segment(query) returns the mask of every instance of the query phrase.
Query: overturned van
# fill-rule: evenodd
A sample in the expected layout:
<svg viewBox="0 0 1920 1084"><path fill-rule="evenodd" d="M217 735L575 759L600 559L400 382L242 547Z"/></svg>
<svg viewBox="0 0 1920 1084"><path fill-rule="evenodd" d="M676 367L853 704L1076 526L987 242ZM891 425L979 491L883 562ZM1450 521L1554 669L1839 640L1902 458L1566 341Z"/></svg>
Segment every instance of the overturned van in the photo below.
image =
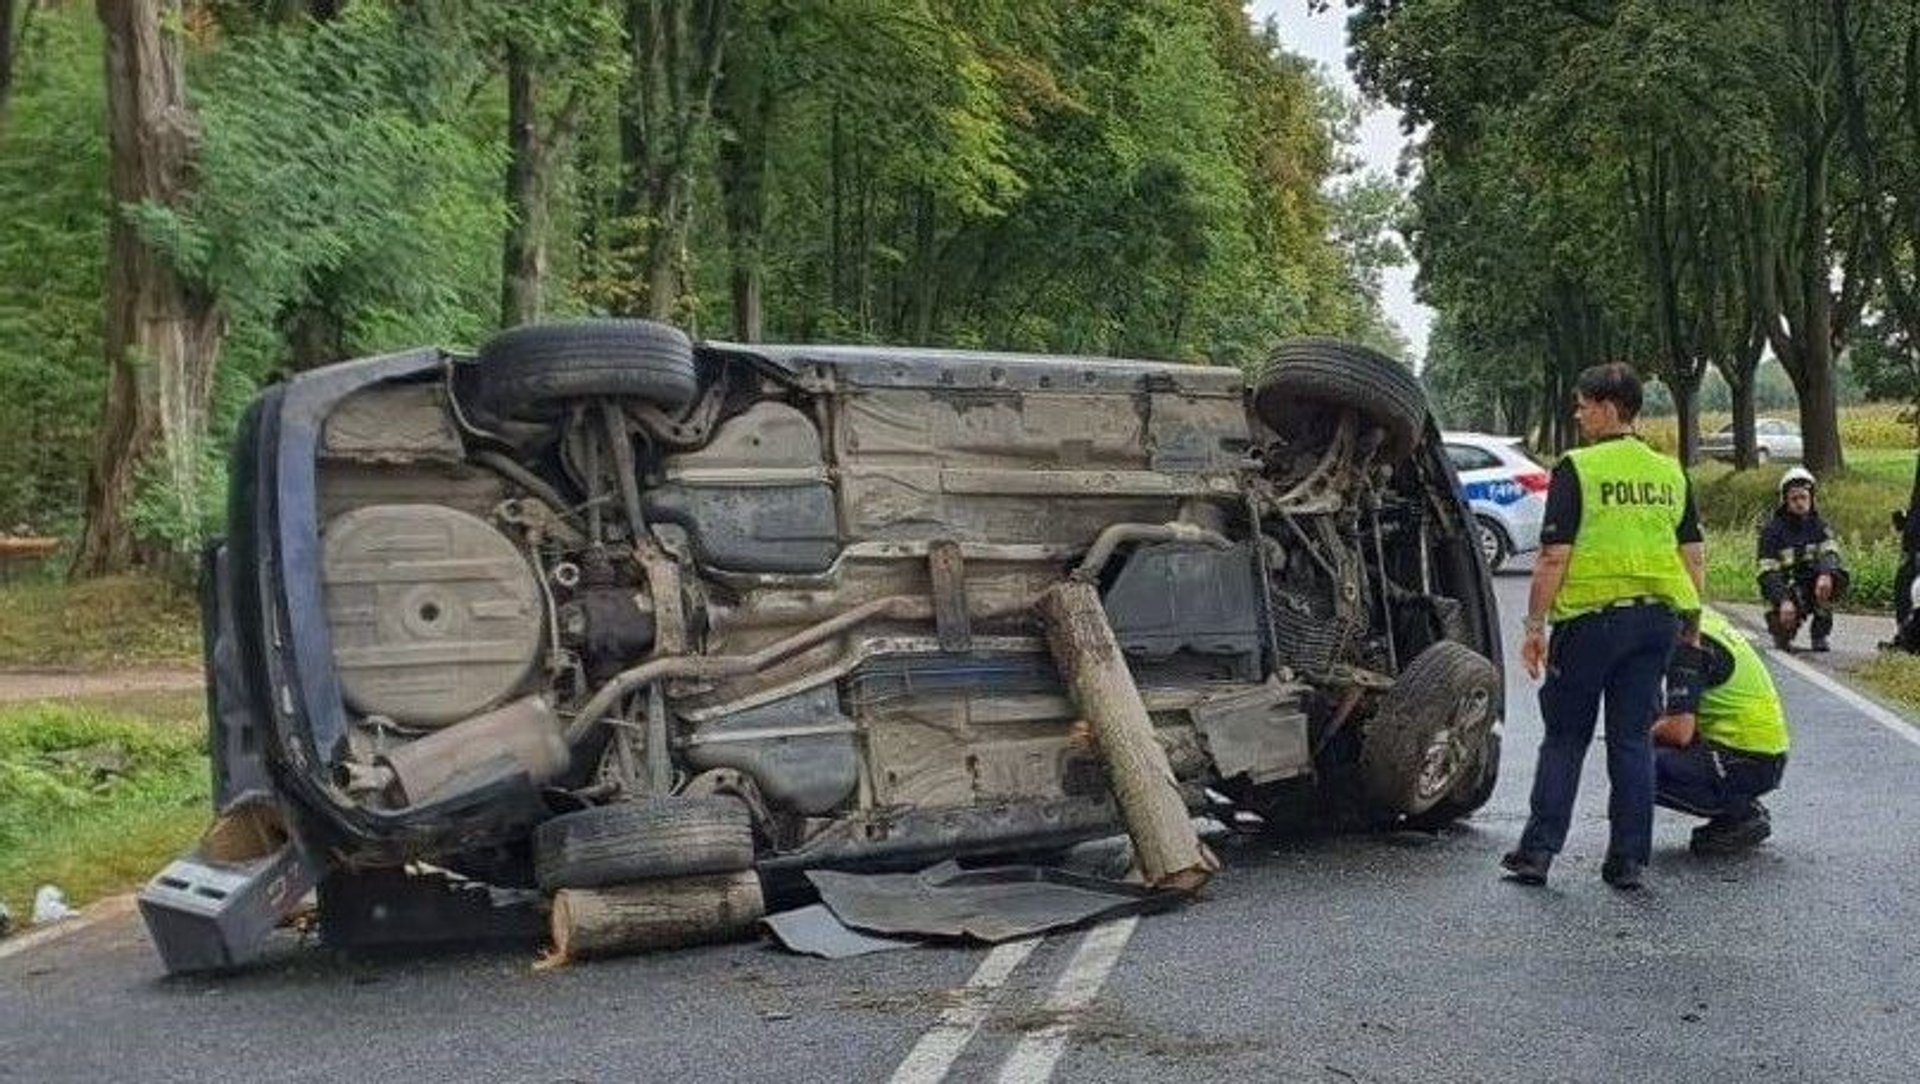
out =
<svg viewBox="0 0 1920 1084"><path fill-rule="evenodd" d="M1048 850L1117 831L1115 794L1035 613L1035 599L1064 581L1091 585L1182 795L1195 807L1224 800L1269 820L1441 823L1484 804L1497 772L1501 691L1495 611L1476 533L1415 377L1393 360L1322 339L1282 344L1257 376L1205 366L902 348L692 343L676 329L643 321L592 321L512 329L469 357L430 349L334 365L267 389L248 412L232 453L229 537L208 552L204 601L218 843L171 864L142 895L143 911L171 970L234 965L317 883L322 904L426 864L473 885L546 890L822 868L908 868L952 857Z"/></svg>

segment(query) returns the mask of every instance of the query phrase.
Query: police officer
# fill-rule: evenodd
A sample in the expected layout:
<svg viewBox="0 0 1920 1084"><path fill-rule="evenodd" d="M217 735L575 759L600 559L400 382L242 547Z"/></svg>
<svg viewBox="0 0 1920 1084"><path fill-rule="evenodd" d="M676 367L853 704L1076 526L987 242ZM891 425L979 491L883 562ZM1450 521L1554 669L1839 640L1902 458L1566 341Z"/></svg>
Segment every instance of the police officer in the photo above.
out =
<svg viewBox="0 0 1920 1084"><path fill-rule="evenodd" d="M1708 609L1701 614L1698 645L1678 644L1667 672L1666 714L1654 725L1657 804L1709 820L1691 833L1690 847L1697 855L1730 854L1753 847L1771 835L1770 815L1758 798L1780 785L1790 741L1782 706L1770 676L1753 647L1720 615Z"/></svg>
<svg viewBox="0 0 1920 1084"><path fill-rule="evenodd" d="M1528 821L1517 846L1501 860L1510 877L1525 884L1544 884L1553 859L1566 840L1583 761L1605 699L1610 839L1601 874L1609 885L1623 890L1640 888L1651 849L1654 773L1649 730L1659 710L1661 681L1677 634L1697 615L1704 568L1702 538L1687 477L1677 462L1648 448L1631 430L1642 402L1642 385L1631 366L1614 363L1588 368L1577 379L1575 417L1586 446L1566 453L1553 470L1525 625L1521 656L1530 677L1547 676L1539 694L1544 733L1538 754Z"/></svg>

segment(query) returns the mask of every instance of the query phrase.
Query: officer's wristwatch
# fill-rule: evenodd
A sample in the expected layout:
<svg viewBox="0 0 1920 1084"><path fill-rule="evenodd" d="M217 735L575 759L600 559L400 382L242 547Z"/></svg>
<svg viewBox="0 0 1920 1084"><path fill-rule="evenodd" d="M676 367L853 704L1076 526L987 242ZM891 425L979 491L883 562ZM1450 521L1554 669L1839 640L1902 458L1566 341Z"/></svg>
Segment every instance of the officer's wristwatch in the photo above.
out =
<svg viewBox="0 0 1920 1084"><path fill-rule="evenodd" d="M1524 619L1523 628L1527 634L1541 633L1545 632L1545 618L1530 615Z"/></svg>

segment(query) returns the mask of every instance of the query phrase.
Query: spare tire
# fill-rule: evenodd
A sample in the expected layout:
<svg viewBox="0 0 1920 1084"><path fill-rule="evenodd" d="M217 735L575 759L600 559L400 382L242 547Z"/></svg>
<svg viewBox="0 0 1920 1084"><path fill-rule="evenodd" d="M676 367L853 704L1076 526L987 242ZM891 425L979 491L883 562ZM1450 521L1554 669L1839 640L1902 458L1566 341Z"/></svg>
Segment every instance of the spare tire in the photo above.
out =
<svg viewBox="0 0 1920 1084"><path fill-rule="evenodd" d="M604 397L635 398L671 410L683 409L699 393L692 343L680 329L647 320L605 319L520 326L499 334L483 346L474 362L459 369L457 378L462 403L484 418L540 422L557 416L564 404Z"/></svg>
<svg viewBox="0 0 1920 1084"><path fill-rule="evenodd" d="M1269 355L1257 379L1253 393L1253 410L1260 420L1285 439L1300 439L1324 428L1327 418L1344 410L1354 410L1384 432L1384 451L1388 462L1399 462L1417 445L1425 429L1428 412L1427 398L1415 374L1407 367L1368 347L1325 338L1310 338L1283 342Z"/></svg>
<svg viewBox="0 0 1920 1084"><path fill-rule="evenodd" d="M1483 766L1487 735L1496 721L1501 690L1500 673L1490 660L1455 641L1440 641L1427 648L1403 670L1381 701L1362 734L1361 781L1367 805L1378 814L1415 816L1429 812L1450 796L1474 787Z"/></svg>
<svg viewBox="0 0 1920 1084"><path fill-rule="evenodd" d="M745 804L731 797L680 797L594 807L554 817L538 825L533 836L534 872L541 889L587 888L667 877L738 872L752 868L754 853L750 813Z"/></svg>

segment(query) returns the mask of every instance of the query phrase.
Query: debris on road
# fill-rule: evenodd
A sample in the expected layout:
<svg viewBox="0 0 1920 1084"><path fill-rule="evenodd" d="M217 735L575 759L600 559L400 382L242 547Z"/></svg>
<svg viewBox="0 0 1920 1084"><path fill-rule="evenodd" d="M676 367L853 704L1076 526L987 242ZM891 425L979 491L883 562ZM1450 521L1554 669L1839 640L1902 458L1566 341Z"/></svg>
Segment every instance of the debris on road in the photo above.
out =
<svg viewBox="0 0 1920 1084"><path fill-rule="evenodd" d="M672 948L737 939L751 934L766 912L758 876L750 871L723 874L690 876L599 888L566 888L554 894L551 916L553 945L561 961L638 952L656 948Z"/></svg>
<svg viewBox="0 0 1920 1084"><path fill-rule="evenodd" d="M792 951L837 958L924 941L966 939L994 944L1119 917L1163 911L1177 905L1185 896L1178 889L1149 887L1039 866L1005 866L967 870L950 860L914 874L864 874L810 870L806 876L820 895L821 905L767 920L777 937Z"/></svg>
<svg viewBox="0 0 1920 1084"><path fill-rule="evenodd" d="M48 884L40 886L36 892L31 917L32 924L37 926L55 922L75 916L78 912L67 904L64 892L56 886Z"/></svg>
<svg viewBox="0 0 1920 1084"><path fill-rule="evenodd" d="M791 952L834 960L918 946L921 942L915 939L874 936L847 926L824 904L810 905L768 916L764 921L776 939Z"/></svg>

